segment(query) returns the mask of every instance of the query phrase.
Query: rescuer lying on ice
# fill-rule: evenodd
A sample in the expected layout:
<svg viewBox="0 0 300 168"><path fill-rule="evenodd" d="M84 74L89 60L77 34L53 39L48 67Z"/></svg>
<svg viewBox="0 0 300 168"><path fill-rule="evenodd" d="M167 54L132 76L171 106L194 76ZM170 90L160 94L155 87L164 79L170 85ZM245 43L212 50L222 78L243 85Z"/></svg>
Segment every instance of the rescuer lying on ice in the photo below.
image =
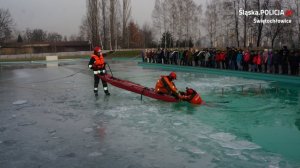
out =
<svg viewBox="0 0 300 168"><path fill-rule="evenodd" d="M184 101L188 101L189 103L196 104L202 104L202 100L199 94L194 90L190 88L186 88L186 92L179 92L176 87L172 80L177 80L177 76L175 72L171 72L168 76L161 76L159 80L157 82L155 88L155 92L161 94L165 94L173 96L177 99Z"/></svg>
<svg viewBox="0 0 300 168"><path fill-rule="evenodd" d="M95 47L94 49L94 53L91 57L90 61L89 62L89 68L93 70L94 72L94 92L95 96L98 96L98 86L100 79L98 75L105 75L106 73L105 65L106 65L102 52L101 48L99 47ZM101 80L105 94L107 95L111 95L110 94L108 90L107 82L101 79Z"/></svg>

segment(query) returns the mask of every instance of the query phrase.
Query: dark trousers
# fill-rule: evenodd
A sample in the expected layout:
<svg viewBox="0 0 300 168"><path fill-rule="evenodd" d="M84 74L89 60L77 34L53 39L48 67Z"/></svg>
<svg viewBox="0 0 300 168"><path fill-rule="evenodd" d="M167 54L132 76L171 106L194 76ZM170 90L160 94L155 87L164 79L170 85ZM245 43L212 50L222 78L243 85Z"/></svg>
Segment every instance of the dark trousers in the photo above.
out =
<svg viewBox="0 0 300 168"><path fill-rule="evenodd" d="M279 74L279 64L275 63L274 66L275 74Z"/></svg>
<svg viewBox="0 0 300 168"><path fill-rule="evenodd" d="M291 74L294 75L298 75L299 71L299 65L296 63L291 63Z"/></svg>
<svg viewBox="0 0 300 168"><path fill-rule="evenodd" d="M95 88L98 88L99 83L100 79L98 75L94 75L94 93L98 93L98 90L95 90ZM101 80L103 87L105 93L108 93L108 86L106 81Z"/></svg>
<svg viewBox="0 0 300 168"><path fill-rule="evenodd" d="M282 63L282 74L288 74L288 64L286 63Z"/></svg>
<svg viewBox="0 0 300 168"><path fill-rule="evenodd" d="M266 62L264 65L264 72L267 73L268 69L268 64Z"/></svg>

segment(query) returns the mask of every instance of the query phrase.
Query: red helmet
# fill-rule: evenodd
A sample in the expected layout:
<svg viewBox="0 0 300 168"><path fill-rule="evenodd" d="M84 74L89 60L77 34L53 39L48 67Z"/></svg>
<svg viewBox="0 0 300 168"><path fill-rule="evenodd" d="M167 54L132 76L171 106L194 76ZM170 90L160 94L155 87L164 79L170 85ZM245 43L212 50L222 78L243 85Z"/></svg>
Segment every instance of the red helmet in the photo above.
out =
<svg viewBox="0 0 300 168"><path fill-rule="evenodd" d="M190 88L186 88L186 92L188 95L192 95L194 92L194 90Z"/></svg>
<svg viewBox="0 0 300 168"><path fill-rule="evenodd" d="M177 79L177 76L175 72L171 72L169 75L170 78L174 80L175 79Z"/></svg>
<svg viewBox="0 0 300 168"><path fill-rule="evenodd" d="M94 54L96 54L102 51L100 47L96 46L94 49Z"/></svg>

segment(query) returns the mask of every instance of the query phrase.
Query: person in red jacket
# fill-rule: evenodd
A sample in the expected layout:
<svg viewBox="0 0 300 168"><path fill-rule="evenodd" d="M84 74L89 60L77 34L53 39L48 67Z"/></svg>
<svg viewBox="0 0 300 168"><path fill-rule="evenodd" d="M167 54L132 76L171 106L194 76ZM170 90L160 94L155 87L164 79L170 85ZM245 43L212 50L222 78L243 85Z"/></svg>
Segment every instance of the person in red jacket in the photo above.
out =
<svg viewBox="0 0 300 168"><path fill-rule="evenodd" d="M220 59L222 67L222 69L226 69L227 68L226 65L226 53L223 51L221 51L220 55Z"/></svg>
<svg viewBox="0 0 300 168"><path fill-rule="evenodd" d="M253 59L253 63L255 66L255 72L261 72L262 68L261 67L262 61L260 53L260 51L257 51L255 54L254 58Z"/></svg>
<svg viewBox="0 0 300 168"><path fill-rule="evenodd" d="M221 61L220 56L221 54L219 50L217 50L216 53L215 58L216 64L216 68L220 69L221 67Z"/></svg>
<svg viewBox="0 0 300 168"><path fill-rule="evenodd" d="M157 82L155 88L155 92L161 94L165 94L173 96L178 99L179 99L180 95L178 90L173 82L173 80L176 80L177 78L177 76L175 72L171 72L168 76L161 76L159 80Z"/></svg>
<svg viewBox="0 0 300 168"><path fill-rule="evenodd" d="M245 52L244 50L243 57L243 70L245 71L249 71L249 63L251 66L250 59L251 55L250 57L250 52L251 51L247 50Z"/></svg>
<svg viewBox="0 0 300 168"><path fill-rule="evenodd" d="M196 104L201 105L199 104L204 104L204 103L201 97L200 96L194 89L190 88L189 89L187 86L186 91L185 93L181 93L180 99L184 101L186 101L192 104Z"/></svg>
<svg viewBox="0 0 300 168"><path fill-rule="evenodd" d="M101 48L100 47L96 47L95 46L93 55L92 55L88 65L90 69L92 69L94 72L94 92L95 96L98 96L98 86L100 79L98 75L105 75L106 73L105 65L106 65L102 52ZM108 90L107 82L101 80L105 94L107 95L111 95L110 94Z"/></svg>

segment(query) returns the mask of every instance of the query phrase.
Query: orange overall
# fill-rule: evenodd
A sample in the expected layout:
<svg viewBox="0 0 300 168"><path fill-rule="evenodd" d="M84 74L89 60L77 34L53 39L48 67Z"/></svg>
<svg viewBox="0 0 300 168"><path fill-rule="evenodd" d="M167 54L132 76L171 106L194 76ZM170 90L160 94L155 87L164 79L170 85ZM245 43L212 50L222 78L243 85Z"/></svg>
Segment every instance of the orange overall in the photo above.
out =
<svg viewBox="0 0 300 168"><path fill-rule="evenodd" d="M161 77L157 82L155 88L155 92L169 95L174 95L172 96L178 97L178 92L176 87L174 83L170 80L168 76L161 76Z"/></svg>

